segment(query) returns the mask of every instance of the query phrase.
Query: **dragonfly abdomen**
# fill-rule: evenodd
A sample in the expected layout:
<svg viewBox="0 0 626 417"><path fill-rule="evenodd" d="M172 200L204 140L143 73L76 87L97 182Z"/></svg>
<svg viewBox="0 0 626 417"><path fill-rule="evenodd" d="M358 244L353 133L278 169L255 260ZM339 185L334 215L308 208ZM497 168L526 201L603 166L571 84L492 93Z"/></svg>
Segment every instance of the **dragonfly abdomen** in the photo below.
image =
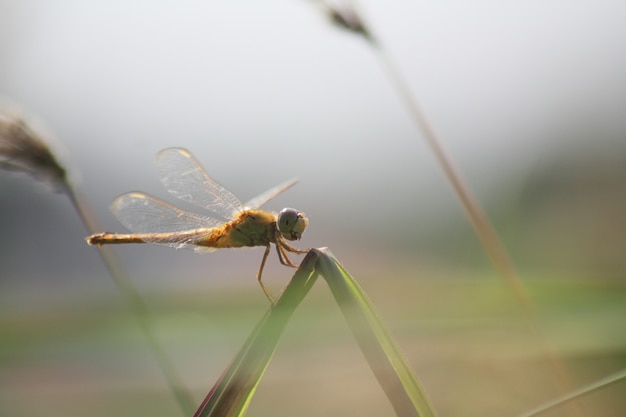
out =
<svg viewBox="0 0 626 417"><path fill-rule="evenodd" d="M134 234L121 234L104 232L89 236L86 240L89 245L115 244L134 243L146 243L142 238L141 239L142 235Z"/></svg>
<svg viewBox="0 0 626 417"><path fill-rule="evenodd" d="M158 244L175 247L180 247L188 245L198 245L198 242L207 238L203 236L212 236L217 229L197 229L188 231L178 232L150 233L123 234L119 233L111 233L105 232L92 235L86 239L89 245L115 244L144 243Z"/></svg>

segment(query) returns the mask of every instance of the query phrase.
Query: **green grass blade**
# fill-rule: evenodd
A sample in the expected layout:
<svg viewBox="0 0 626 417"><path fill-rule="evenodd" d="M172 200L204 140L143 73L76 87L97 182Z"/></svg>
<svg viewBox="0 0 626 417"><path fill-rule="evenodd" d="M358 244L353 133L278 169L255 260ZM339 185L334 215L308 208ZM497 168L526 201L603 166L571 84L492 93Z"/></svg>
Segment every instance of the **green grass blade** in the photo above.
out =
<svg viewBox="0 0 626 417"><path fill-rule="evenodd" d="M608 387L608 386L626 379L626 369L622 369L622 370L610 375L607 377L576 390L569 394L563 395L532 410L519 416L520 417L533 417L550 410L556 407L589 394L595 391Z"/></svg>
<svg viewBox="0 0 626 417"><path fill-rule="evenodd" d="M383 324L376 314L368 298L361 288L339 263L328 249L312 250L318 252L320 258L318 262L319 273L325 278L371 368L393 406L398 416L409 416L432 417L437 415L425 392L390 333Z"/></svg>
<svg viewBox="0 0 626 417"><path fill-rule="evenodd" d="M316 280L318 275L315 266L319 256L315 251L311 251L303 260L299 268L278 299L274 307L270 308L251 334L240 351L208 394L193 417L224 416L243 416L268 365L277 347L281 336L289 320Z"/></svg>

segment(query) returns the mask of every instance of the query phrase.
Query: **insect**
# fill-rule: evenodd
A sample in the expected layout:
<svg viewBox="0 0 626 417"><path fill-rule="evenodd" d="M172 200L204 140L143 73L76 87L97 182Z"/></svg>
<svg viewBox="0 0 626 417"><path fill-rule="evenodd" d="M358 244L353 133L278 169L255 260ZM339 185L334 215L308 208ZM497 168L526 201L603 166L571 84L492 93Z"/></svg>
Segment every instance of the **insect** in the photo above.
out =
<svg viewBox="0 0 626 417"><path fill-rule="evenodd" d="M222 248L265 246L265 252L257 276L259 284L270 301L275 303L271 293L260 279L273 242L281 264L297 268L288 257L287 252L301 254L309 251L293 248L287 241L299 240L308 223L304 214L292 208L285 208L277 215L257 208L295 184L298 180L290 180L273 188L244 204L236 196L213 180L194 156L184 148L168 148L157 153L157 166L161 181L167 190L176 197L212 212L207 216L185 211L149 195L139 192L126 193L116 198L111 205L111 211L124 226L130 230L131 234L110 233L106 232L92 235L85 239L89 245L147 243L180 248L191 248L198 252L209 252Z"/></svg>

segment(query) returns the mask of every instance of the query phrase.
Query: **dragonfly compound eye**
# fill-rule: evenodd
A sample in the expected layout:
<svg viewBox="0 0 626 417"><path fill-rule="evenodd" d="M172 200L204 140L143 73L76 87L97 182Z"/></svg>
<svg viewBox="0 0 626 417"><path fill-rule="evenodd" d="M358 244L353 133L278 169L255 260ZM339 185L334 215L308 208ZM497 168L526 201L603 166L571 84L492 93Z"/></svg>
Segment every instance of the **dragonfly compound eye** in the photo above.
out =
<svg viewBox="0 0 626 417"><path fill-rule="evenodd" d="M303 213L291 208L286 208L281 210L277 218L278 228L284 238L290 240L299 240L301 237L303 232L308 224L308 220Z"/></svg>

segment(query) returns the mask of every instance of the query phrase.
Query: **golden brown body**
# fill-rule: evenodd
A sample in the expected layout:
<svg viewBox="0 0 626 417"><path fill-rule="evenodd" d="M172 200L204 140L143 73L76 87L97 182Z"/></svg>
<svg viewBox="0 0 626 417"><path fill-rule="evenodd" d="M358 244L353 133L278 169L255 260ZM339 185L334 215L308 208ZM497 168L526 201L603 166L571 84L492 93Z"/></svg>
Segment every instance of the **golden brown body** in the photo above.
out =
<svg viewBox="0 0 626 417"><path fill-rule="evenodd" d="M266 246L271 243L275 243L280 236L276 226L276 216L272 213L260 210L246 210L238 215L236 219L226 223L220 227L213 229L210 235L198 242L197 245L218 248Z"/></svg>
<svg viewBox="0 0 626 417"><path fill-rule="evenodd" d="M233 220L215 228L202 228L172 233L140 233L136 234L100 233L88 237L87 242L92 245L111 244L144 243L149 243L165 241L171 241L174 234L179 238L201 247L216 248L229 248L267 246L271 243L275 243L282 238L276 226L276 216L272 213L260 210L247 210L242 212Z"/></svg>

